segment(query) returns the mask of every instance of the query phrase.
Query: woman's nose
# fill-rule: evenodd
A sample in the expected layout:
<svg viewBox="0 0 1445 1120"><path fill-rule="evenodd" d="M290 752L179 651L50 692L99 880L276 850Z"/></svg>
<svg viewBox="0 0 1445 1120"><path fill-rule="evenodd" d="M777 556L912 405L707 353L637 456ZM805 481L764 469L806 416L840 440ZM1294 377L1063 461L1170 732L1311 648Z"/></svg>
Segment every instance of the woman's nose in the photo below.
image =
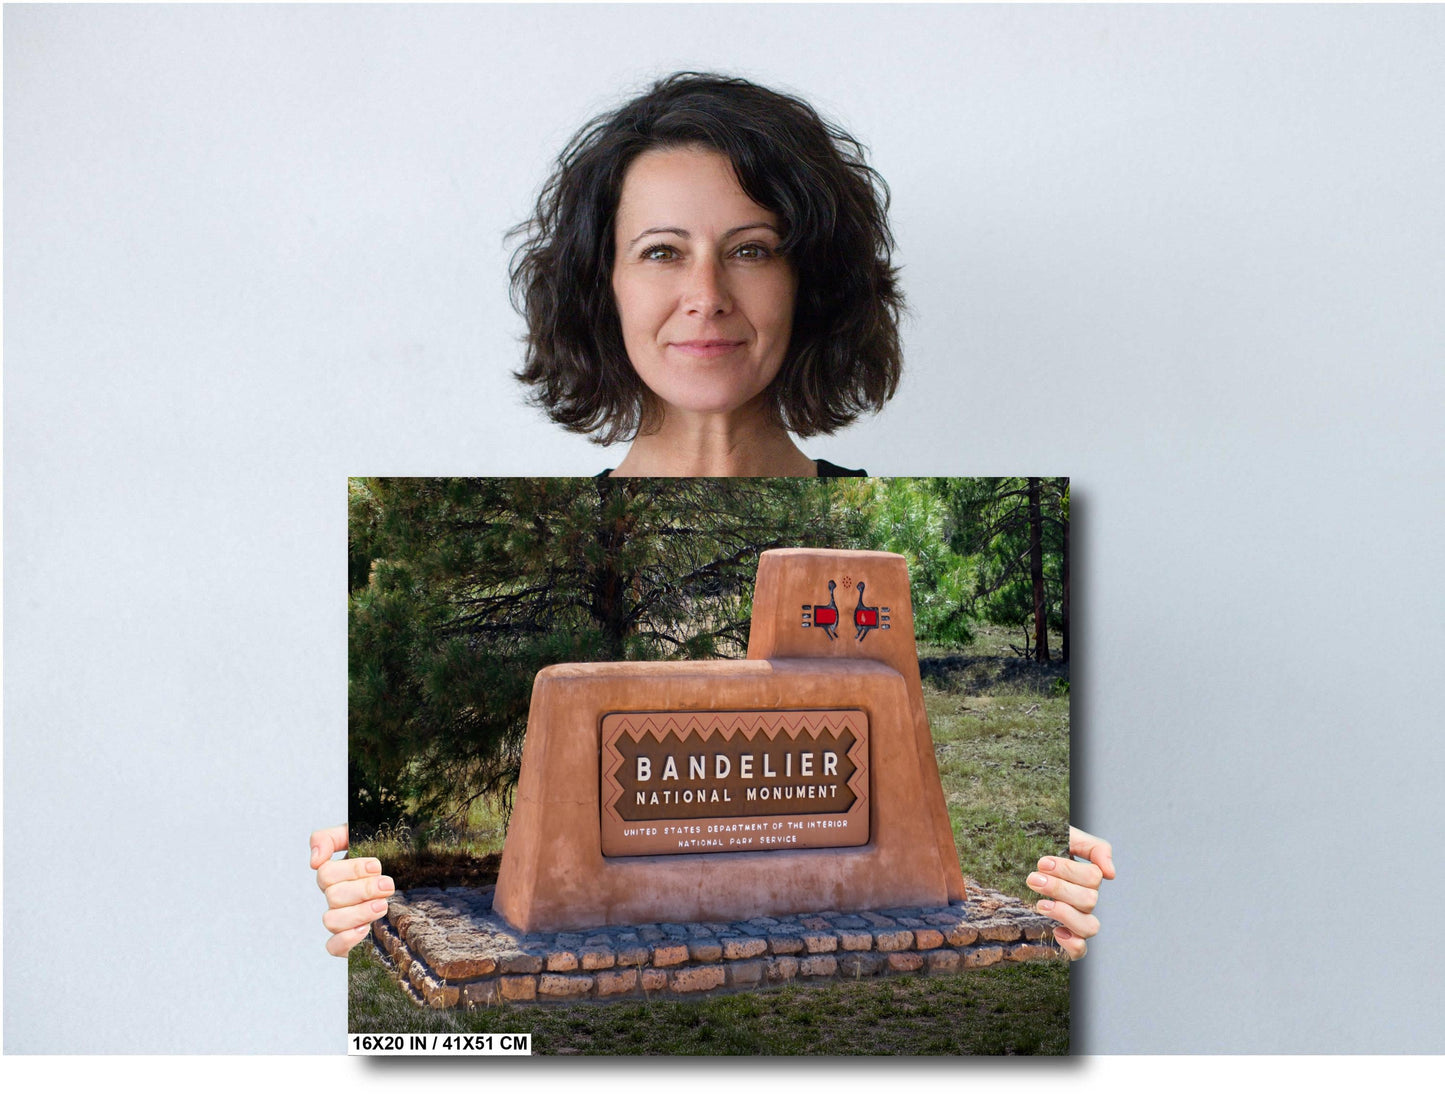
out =
<svg viewBox="0 0 1445 1120"><path fill-rule="evenodd" d="M695 312L705 317L711 317L728 313L732 305L726 277L720 262L709 259L699 258L687 273L687 286L684 296L684 309L690 313Z"/></svg>

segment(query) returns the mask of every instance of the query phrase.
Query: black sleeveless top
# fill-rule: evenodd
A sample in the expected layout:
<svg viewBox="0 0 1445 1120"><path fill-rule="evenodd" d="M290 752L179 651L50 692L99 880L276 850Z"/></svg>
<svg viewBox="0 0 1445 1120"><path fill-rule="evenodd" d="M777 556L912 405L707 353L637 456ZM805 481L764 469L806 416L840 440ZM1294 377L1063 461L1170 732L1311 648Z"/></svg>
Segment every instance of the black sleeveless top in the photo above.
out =
<svg viewBox="0 0 1445 1120"><path fill-rule="evenodd" d="M855 470L841 467L823 459L814 460L817 467L818 477L867 477L867 471L861 469ZM609 477L613 470L609 468L602 471L596 477Z"/></svg>

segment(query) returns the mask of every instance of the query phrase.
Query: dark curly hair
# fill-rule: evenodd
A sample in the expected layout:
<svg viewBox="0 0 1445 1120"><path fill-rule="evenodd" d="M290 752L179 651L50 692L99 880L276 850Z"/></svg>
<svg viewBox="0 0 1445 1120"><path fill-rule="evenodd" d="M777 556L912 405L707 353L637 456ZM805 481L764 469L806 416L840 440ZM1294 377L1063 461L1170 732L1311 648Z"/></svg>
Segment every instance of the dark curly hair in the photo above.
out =
<svg viewBox="0 0 1445 1120"><path fill-rule="evenodd" d="M636 156L651 150L700 145L729 157L745 193L783 219L781 250L797 269L798 286L789 351L767 394L783 427L804 437L832 432L892 398L903 365L897 326L904 303L890 258L895 245L887 222L888 188L857 139L821 118L806 102L742 79L684 71L658 81L647 93L585 124L562 152L529 220L510 232L525 239L513 255L510 272L512 302L528 323L525 365L515 377L532 388L531 397L555 422L604 444L630 439L655 421L654 401L627 358L611 281L614 259L614 220L626 171Z"/></svg>

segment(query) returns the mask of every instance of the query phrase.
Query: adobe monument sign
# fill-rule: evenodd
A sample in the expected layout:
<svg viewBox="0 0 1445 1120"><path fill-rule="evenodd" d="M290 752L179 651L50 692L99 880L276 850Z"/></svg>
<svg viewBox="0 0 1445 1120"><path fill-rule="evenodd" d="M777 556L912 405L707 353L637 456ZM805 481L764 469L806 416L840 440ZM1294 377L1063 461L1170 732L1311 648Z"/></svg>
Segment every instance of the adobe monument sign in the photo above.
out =
<svg viewBox="0 0 1445 1120"><path fill-rule="evenodd" d="M564 930L616 924L723 921L744 916L943 905L966 896L923 705L906 564L902 556L876 552L792 549L764 552L759 565L746 661L575 664L550 667L536 677L519 782L495 896L495 910L519 930Z"/></svg>
<svg viewBox="0 0 1445 1120"><path fill-rule="evenodd" d="M748 655L743 661L566 664L542 670L534 684L519 782L495 891L419 889L396 893L375 937L414 996L437 1007L544 998L569 999L746 988L803 978L828 980L923 970L933 972L1060 956L1049 935L1053 925L1019 901L962 879L922 699L906 563L901 556L878 552L789 549L763 553L758 567Z"/></svg>

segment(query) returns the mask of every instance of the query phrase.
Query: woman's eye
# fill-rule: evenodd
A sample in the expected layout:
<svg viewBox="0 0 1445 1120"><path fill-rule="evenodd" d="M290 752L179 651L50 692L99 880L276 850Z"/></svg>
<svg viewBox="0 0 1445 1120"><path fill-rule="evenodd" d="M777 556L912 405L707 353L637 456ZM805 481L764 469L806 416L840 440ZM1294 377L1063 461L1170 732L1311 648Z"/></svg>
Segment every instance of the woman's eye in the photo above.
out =
<svg viewBox="0 0 1445 1120"><path fill-rule="evenodd" d="M663 245L655 245L644 250L642 256L644 260L661 261L670 261L676 257L676 252L671 246Z"/></svg>
<svg viewBox="0 0 1445 1120"><path fill-rule="evenodd" d="M759 243L750 243L739 247L736 251L736 255L744 259L755 260L761 260L769 258L773 254L766 246Z"/></svg>

